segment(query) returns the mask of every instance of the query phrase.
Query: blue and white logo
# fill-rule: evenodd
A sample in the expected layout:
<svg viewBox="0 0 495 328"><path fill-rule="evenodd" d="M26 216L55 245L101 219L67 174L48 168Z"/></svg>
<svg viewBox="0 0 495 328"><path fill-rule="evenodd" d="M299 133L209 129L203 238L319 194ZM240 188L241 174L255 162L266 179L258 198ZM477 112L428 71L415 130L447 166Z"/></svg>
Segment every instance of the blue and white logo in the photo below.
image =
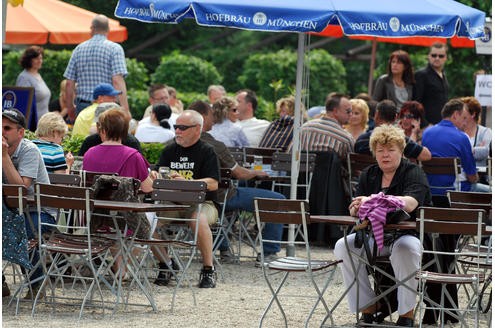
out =
<svg viewBox="0 0 495 328"><path fill-rule="evenodd" d="M267 16L262 12L258 12L254 14L253 19L253 23L256 25L261 26L266 24L267 20Z"/></svg>
<svg viewBox="0 0 495 328"><path fill-rule="evenodd" d="M398 32L400 28L400 20L396 17L392 17L389 21L389 25L392 31L394 32Z"/></svg>
<svg viewBox="0 0 495 328"><path fill-rule="evenodd" d="M17 102L17 98L15 92L9 90L5 92L4 92L2 96L2 109L7 109L15 107L15 106Z"/></svg>
<svg viewBox="0 0 495 328"><path fill-rule="evenodd" d="M484 29L484 38L483 36L480 40L485 43L490 42L491 38L491 29L487 26L485 26Z"/></svg>

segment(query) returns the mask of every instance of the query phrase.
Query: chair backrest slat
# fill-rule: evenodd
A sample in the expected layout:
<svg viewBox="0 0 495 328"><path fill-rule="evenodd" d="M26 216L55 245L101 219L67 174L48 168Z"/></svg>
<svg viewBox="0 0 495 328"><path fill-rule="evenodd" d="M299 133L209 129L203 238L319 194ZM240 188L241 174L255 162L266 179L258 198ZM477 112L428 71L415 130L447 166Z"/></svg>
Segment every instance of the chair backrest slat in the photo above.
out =
<svg viewBox="0 0 495 328"><path fill-rule="evenodd" d="M456 175L460 172L458 166L459 162L456 157L433 157L427 161L421 161L420 164L423 170L427 174L433 174L452 175Z"/></svg>
<svg viewBox="0 0 495 328"><path fill-rule="evenodd" d="M70 185L79 186L81 183L81 176L73 174L50 173L49 175L50 183L53 184L66 185Z"/></svg>
<svg viewBox="0 0 495 328"><path fill-rule="evenodd" d="M10 184L2 184L2 192L6 205L10 208L17 209L21 215L27 207L27 193L28 193L27 189L24 185Z"/></svg>
<svg viewBox="0 0 495 328"><path fill-rule="evenodd" d="M272 148L252 147L244 147L244 156L245 154L244 162L247 163L253 163L254 161L254 156L261 156L262 158L263 164L272 164L272 156L276 151L280 151L280 149L276 148Z"/></svg>
<svg viewBox="0 0 495 328"><path fill-rule="evenodd" d="M476 235L478 231L478 224L485 218L485 211L481 209L456 209L448 208L426 207L419 207L419 219L417 219L417 227L420 228L421 224L421 220L423 220L425 232L445 234L453 234ZM484 224L482 224L482 228L484 231Z"/></svg>
<svg viewBox="0 0 495 328"><path fill-rule="evenodd" d="M302 224L302 218L304 217L307 223L309 220L309 205L307 201L299 200L273 199L255 198L255 203L257 207L259 216L261 222L267 222L291 224ZM302 212L301 204L303 204L303 210Z"/></svg>
<svg viewBox="0 0 495 328"><path fill-rule="evenodd" d="M271 169L274 171L285 171L290 172L292 163L292 153L283 153L278 151L273 153L272 158L272 164ZM312 153L301 153L300 157L300 161L299 172L314 172L315 166L316 154Z"/></svg>
<svg viewBox="0 0 495 328"><path fill-rule="evenodd" d="M40 201L40 205L44 207L51 207L61 209L67 209L86 210L86 196L89 196L89 208L91 209L94 207L93 190L89 188L81 187L67 186L43 184L39 184L35 185L39 188Z"/></svg>
<svg viewBox="0 0 495 328"><path fill-rule="evenodd" d="M186 203L201 203L205 201L206 197L207 186L204 181L185 181L165 179L156 179L153 183L154 190L151 194L151 198L154 200L158 200L175 202Z"/></svg>

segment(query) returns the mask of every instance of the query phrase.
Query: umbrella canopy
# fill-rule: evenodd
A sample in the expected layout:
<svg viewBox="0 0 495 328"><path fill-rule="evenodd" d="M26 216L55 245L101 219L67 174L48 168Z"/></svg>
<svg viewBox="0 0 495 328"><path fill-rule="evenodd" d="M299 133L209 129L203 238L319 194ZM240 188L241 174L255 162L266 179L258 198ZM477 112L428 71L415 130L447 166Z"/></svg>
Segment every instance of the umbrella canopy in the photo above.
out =
<svg viewBox="0 0 495 328"><path fill-rule="evenodd" d="M345 35L389 37L410 37L415 36L438 37L452 37L456 35L463 37L476 38L483 36L485 14L480 11L451 0L426 0L404 1L382 0L335 0L331 1L311 0L253 0L248 3L229 0L210 0L198 1L176 0L159 1L141 0L119 0L115 13L117 17L134 19L146 22L178 23L185 18L194 18L199 25L231 27L251 30L297 32L321 32L329 25L340 25Z"/></svg>
<svg viewBox="0 0 495 328"><path fill-rule="evenodd" d="M24 5L14 7L9 3L7 7L4 44L44 44L48 43L57 44L78 44L90 38L90 28L91 22L96 14L92 12L58 0L24 0ZM109 19L110 31L107 38L116 42L124 42L127 38L127 29L116 20Z"/></svg>

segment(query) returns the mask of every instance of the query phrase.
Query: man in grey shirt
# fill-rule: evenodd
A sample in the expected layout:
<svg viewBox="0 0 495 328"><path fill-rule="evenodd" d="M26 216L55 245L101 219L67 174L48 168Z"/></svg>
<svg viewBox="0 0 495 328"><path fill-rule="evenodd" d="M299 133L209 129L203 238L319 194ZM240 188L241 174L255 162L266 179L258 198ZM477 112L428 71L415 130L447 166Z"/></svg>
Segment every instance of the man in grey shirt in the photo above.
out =
<svg viewBox="0 0 495 328"><path fill-rule="evenodd" d="M35 191L33 186L36 182L49 184L49 177L41 154L37 146L30 141L24 138L26 124L26 120L22 113L14 108L2 111L2 183L25 185L28 189L28 193L32 195ZM54 216L47 211L42 211L39 218L37 210L33 209L25 216L27 236L30 239L34 238L37 231L38 220L49 223L55 223ZM43 273L40 265L30 274L30 281L32 281L32 288L28 292L27 298L31 299L37 292L41 284L41 280ZM40 256L37 253L32 255L32 263L35 267ZM30 216L33 226L32 228L29 218Z"/></svg>

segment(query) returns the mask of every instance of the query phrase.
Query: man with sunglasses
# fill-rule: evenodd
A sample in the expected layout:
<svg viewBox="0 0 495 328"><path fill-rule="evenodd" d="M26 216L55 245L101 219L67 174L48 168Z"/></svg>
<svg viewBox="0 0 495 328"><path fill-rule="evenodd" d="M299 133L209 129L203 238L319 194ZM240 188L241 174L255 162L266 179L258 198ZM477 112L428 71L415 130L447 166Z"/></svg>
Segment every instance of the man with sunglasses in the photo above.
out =
<svg viewBox="0 0 495 328"><path fill-rule="evenodd" d="M34 195L34 184L39 183L50 184L49 177L40 151L34 143L24 138L26 124L26 120L23 114L15 108L7 109L2 112L2 183L25 185L30 195ZM32 287L28 292L25 299L32 299L38 291L41 285L41 278L43 274L41 266L38 266L31 274L29 279L32 281ZM38 212L34 208L25 219L26 230L28 239L34 238L38 223ZM40 220L44 222L56 223L52 211L42 209ZM33 266L38 262L39 258L37 251L30 257Z"/></svg>
<svg viewBox="0 0 495 328"><path fill-rule="evenodd" d="M415 83L413 91L413 99L423 104L425 111L425 118L429 124L436 124L442 120L441 113L442 108L449 99L448 95L449 87L447 78L445 74L444 67L447 60L447 45L440 43L434 43L430 48L428 56L428 65L427 67L417 71L415 75Z"/></svg>
<svg viewBox="0 0 495 328"><path fill-rule="evenodd" d="M213 264L213 244L212 233L209 226L217 221L218 216L218 212L213 202L216 198L216 192L218 188L218 182L220 179L220 173L218 159L214 151L213 147L200 140L201 133L203 125L203 117L195 111L190 110L186 110L178 117L174 127L176 136L174 140L166 145L161 155L157 166L169 167L171 171L170 175L170 179L177 180L195 180L204 181L207 185L207 190L206 199L201 208L200 220L198 234L198 246L203 258L203 267L201 271L199 286L201 288L214 288L216 285L216 273ZM167 277L163 276L165 273L161 271L162 276L158 276L159 279L167 280ZM167 268L165 263L160 263L160 268ZM189 212L193 214L196 209L192 208Z"/></svg>

